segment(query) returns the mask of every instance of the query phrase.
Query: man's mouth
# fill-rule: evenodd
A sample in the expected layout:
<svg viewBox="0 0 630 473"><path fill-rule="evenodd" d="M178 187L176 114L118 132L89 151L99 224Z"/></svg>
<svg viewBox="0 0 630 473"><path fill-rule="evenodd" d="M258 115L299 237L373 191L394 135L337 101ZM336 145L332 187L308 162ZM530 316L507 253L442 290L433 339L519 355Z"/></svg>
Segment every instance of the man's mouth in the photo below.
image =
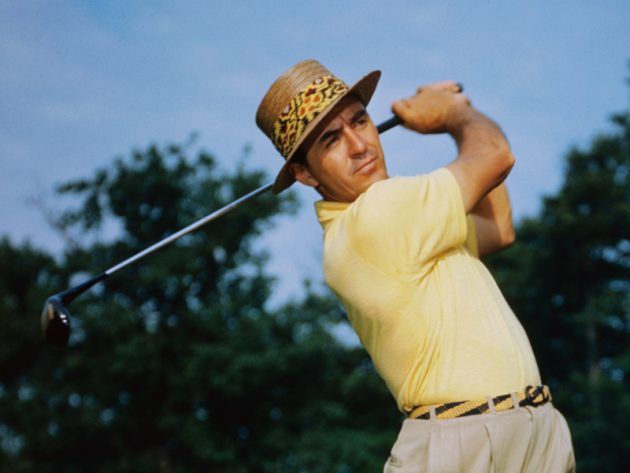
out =
<svg viewBox="0 0 630 473"><path fill-rule="evenodd" d="M358 173L362 171L367 172L371 170L373 163L375 163L377 158L375 157L371 157L373 158L367 158L354 172L354 174Z"/></svg>

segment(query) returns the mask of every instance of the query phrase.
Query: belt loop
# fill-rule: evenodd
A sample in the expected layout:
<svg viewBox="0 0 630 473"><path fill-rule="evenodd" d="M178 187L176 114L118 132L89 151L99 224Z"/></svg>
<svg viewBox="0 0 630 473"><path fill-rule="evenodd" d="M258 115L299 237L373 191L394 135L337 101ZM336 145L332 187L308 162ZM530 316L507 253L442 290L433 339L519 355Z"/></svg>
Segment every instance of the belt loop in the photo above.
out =
<svg viewBox="0 0 630 473"><path fill-rule="evenodd" d="M512 400L513 404L513 408L516 409L520 407L518 398L516 392L512 392L510 393Z"/></svg>
<svg viewBox="0 0 630 473"><path fill-rule="evenodd" d="M430 420L433 421L437 421L436 413L435 409L435 405L434 407L433 405L429 407L430 416Z"/></svg>
<svg viewBox="0 0 630 473"><path fill-rule="evenodd" d="M487 396L487 401L490 411L494 413L496 411L493 398L491 396Z"/></svg>

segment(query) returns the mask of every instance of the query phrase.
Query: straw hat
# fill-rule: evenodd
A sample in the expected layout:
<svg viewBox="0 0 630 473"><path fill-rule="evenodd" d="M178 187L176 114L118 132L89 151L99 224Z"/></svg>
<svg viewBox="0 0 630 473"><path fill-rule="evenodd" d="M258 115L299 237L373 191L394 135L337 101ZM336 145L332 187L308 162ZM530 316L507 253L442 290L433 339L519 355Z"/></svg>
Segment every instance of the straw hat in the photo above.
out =
<svg viewBox="0 0 630 473"><path fill-rule="evenodd" d="M295 182L289 170L289 162L307 137L342 98L353 93L366 107L373 94L380 77L380 71L372 71L350 88L316 60L305 60L295 65L279 77L271 86L262 100L256 114L256 124L270 139L286 161L274 182L273 193L277 194Z"/></svg>

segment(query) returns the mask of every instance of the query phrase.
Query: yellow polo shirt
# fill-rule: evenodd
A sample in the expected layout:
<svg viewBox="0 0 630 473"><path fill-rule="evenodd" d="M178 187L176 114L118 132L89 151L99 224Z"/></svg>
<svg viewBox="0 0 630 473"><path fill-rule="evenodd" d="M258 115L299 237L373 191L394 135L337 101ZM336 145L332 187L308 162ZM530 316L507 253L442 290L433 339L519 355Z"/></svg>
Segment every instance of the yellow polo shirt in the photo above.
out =
<svg viewBox="0 0 630 473"><path fill-rule="evenodd" d="M428 174L411 177L396 177L374 183L352 203L318 201L315 205L318 219L324 230L323 268L326 281L341 301L358 336L403 412L408 412L415 406L479 398L521 390L528 384L540 384L539 370L526 333L505 300L490 273L478 258L475 227L472 218L466 218L460 189L452 173L445 167Z"/></svg>

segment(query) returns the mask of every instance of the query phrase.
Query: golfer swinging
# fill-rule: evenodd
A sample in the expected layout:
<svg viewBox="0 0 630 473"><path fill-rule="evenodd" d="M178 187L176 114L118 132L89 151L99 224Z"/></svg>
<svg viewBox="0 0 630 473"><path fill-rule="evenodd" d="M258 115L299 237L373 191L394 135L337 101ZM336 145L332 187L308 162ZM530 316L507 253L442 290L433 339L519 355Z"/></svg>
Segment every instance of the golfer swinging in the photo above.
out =
<svg viewBox="0 0 630 473"><path fill-rule="evenodd" d="M542 385L536 361L526 334L479 257L505 248L514 238L508 194L503 183L515 162L507 141L497 125L472 107L455 82L443 82L420 87L415 96L395 102L392 108L407 128L424 134L449 133L455 141L459 152L454 162L427 174L389 178L378 133L365 109L377 85L380 71L371 72L351 88L316 61L308 60L296 64L273 83L258 108L256 122L286 160L275 182L274 192L280 192L296 180L315 189L324 198L315 204L317 216L324 232L324 277L344 306L353 327L406 418L383 471L388 472L567 472L575 469L570 433L564 417L553 407L548 387Z"/></svg>

